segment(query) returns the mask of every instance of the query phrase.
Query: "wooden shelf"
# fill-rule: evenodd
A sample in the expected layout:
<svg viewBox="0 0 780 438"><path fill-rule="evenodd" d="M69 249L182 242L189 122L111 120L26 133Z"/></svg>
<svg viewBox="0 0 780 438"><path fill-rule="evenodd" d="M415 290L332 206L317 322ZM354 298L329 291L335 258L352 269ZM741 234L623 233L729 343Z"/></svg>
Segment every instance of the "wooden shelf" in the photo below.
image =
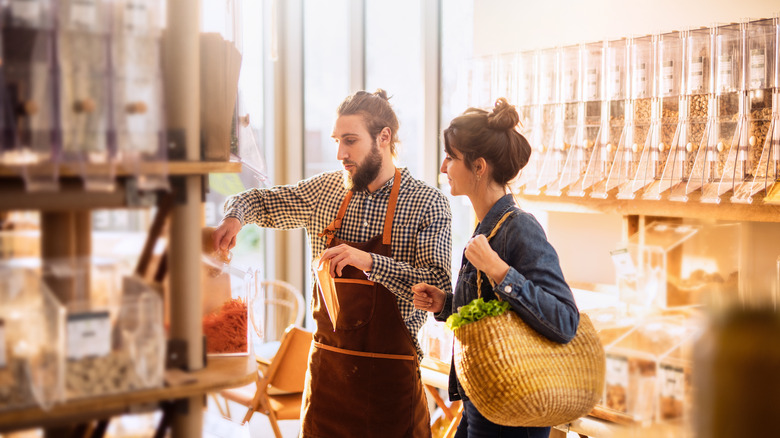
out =
<svg viewBox="0 0 780 438"><path fill-rule="evenodd" d="M138 190L130 189L127 183L134 174L126 168L117 169L116 184L112 190L104 191L85 191L80 174L67 167L60 167L59 189L54 191L29 192L20 176L19 169L0 166L0 210L24 210L57 211L82 210L101 208L109 209L146 206L140 199L133 199ZM204 175L212 173L236 173L241 171L242 162L171 162L166 165L166 171L169 176ZM142 171L149 173L162 171L162 166L149 164L142 167Z"/></svg>
<svg viewBox="0 0 780 438"><path fill-rule="evenodd" d="M208 357L208 366L201 370L190 373L174 370L166 371L166 383L164 387L70 401L57 405L47 411L37 408L29 408L4 412L0 412L0 431L16 430L37 427L54 427L72 424L93 419L107 418L116 415L153 410L159 408L160 403L197 396L223 389L244 386L256 380L256 363L253 357Z"/></svg>
<svg viewBox="0 0 780 438"><path fill-rule="evenodd" d="M624 215L637 215L682 217L704 219L716 219L730 221L780 222L780 205L757 200L750 204L741 204L731 203L726 199L717 204L699 202L699 195L691 196L687 202L680 202L668 200L645 200L640 198L628 200L617 199L611 196L606 199L592 198L588 196L583 197L531 195L520 195L520 205L524 208L535 208L547 211L582 213L606 213Z"/></svg>
<svg viewBox="0 0 780 438"><path fill-rule="evenodd" d="M182 161L173 161L165 163L141 163L137 169L125 163L117 163L114 173L116 177L133 176L137 173L179 175L185 175L219 173L237 173L241 171L241 162L235 161L200 161L196 162ZM56 169L60 178L80 178L82 174L80 167L76 164L60 164ZM0 177L7 178L17 178L22 176L24 170L22 166L16 166L0 165ZM88 164L86 170L89 174L107 174L110 169L107 165Z"/></svg>

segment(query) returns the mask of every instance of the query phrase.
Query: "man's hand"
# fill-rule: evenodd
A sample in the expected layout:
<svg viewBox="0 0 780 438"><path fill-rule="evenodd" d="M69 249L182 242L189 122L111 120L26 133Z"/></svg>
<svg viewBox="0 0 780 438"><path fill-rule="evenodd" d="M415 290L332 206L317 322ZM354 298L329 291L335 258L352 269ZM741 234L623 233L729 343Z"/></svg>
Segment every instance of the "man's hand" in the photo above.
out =
<svg viewBox="0 0 780 438"><path fill-rule="evenodd" d="M429 312L438 313L443 309L446 297L446 293L434 286L429 285L425 283L419 283L411 287L413 294L413 303L415 308Z"/></svg>
<svg viewBox="0 0 780 438"><path fill-rule="evenodd" d="M326 249L320 256L321 261L330 260L330 276L335 277L335 272L340 276L343 270L347 265L351 265L363 271L367 272L371 271L373 264L373 259L369 253L355 248L346 244L341 244L335 247Z"/></svg>
<svg viewBox="0 0 780 438"><path fill-rule="evenodd" d="M220 223L214 231L212 235L214 246L220 253L226 253L236 245L236 237L241 228L241 224L238 219L231 217L224 217Z"/></svg>

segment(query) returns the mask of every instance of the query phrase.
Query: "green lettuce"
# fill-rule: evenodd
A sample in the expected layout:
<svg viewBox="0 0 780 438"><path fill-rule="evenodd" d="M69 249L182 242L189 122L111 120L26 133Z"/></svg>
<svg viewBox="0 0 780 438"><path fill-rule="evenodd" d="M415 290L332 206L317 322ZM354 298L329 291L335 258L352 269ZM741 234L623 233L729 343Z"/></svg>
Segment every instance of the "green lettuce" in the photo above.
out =
<svg viewBox="0 0 780 438"><path fill-rule="evenodd" d="M446 321L446 326L453 331L457 328L470 323L475 322L487 316L496 316L505 313L509 308L509 303L503 301L493 300L486 302L481 298L478 298L459 308L457 313L450 315Z"/></svg>

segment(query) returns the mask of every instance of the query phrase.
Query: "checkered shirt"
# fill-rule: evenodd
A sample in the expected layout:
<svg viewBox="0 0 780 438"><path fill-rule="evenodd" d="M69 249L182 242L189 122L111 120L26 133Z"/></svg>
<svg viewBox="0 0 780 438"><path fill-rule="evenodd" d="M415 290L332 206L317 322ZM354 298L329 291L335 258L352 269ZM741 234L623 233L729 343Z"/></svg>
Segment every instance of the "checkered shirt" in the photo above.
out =
<svg viewBox="0 0 780 438"><path fill-rule="evenodd" d="M418 332L426 320L427 312L413 308L411 286L424 281L451 294L451 212L448 201L442 192L421 181L414 179L406 168L401 168L401 183L392 226L391 258L371 253L373 264L372 270L366 273L368 279L380 283L396 295L400 312L411 334L421 358L422 354L417 338ZM344 183L344 170L322 173L292 185L278 186L266 189L249 189L228 199L225 205L225 217L236 217L242 224L253 223L266 228L285 229L306 228L312 255L316 256L326 249L326 237L317 237L335 218L347 190ZM334 237L351 242L363 242L381 234L394 177L374 193L366 191L354 193L345 214L341 228Z"/></svg>

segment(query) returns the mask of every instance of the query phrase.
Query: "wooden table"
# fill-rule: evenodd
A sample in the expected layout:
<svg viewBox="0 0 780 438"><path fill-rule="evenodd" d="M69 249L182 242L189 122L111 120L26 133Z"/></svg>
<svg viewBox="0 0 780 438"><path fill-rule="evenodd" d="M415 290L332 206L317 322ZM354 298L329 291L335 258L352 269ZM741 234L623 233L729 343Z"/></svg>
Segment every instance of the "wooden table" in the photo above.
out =
<svg viewBox="0 0 780 438"><path fill-rule="evenodd" d="M209 357L206 368L190 373L178 370L168 370L165 377L166 383L163 387L69 401L60 404L47 411L37 408L29 408L0 412L0 432L40 427L46 428L59 427L88 422L94 420L106 420L113 416L157 410L166 405L172 405L178 400L182 400L227 388L245 385L254 381L256 373L256 361L248 356L239 357Z"/></svg>

